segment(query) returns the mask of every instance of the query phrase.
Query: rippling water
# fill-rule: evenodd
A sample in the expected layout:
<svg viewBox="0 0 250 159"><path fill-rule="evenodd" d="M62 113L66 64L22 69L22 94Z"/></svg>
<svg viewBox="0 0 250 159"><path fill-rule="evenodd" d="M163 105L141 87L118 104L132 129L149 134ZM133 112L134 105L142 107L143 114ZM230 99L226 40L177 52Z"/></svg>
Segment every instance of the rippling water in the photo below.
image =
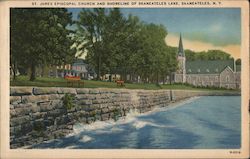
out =
<svg viewBox="0 0 250 159"><path fill-rule="evenodd" d="M33 148L62 148L85 149L135 148L140 149L144 148L151 149L163 148L166 149L215 149L240 148L241 142L241 135L240 96L207 96L193 98L186 101L167 108L162 108L146 114L142 114L132 113L124 119L121 119L116 122L112 121L96 122L90 125L86 125L76 124L74 127L74 133L64 138L33 146Z"/></svg>

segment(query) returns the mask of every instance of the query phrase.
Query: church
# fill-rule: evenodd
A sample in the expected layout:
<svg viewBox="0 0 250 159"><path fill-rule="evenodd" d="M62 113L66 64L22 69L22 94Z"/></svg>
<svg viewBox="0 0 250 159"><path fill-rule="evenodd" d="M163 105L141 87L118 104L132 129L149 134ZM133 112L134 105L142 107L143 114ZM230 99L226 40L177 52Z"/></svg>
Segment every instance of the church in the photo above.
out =
<svg viewBox="0 0 250 159"><path fill-rule="evenodd" d="M185 54L183 46L181 34L180 36L178 49L177 56L178 65L178 69L174 74L174 82L177 83L185 83L190 84L194 86L207 87L214 87L232 89L240 89L241 87L241 69L240 65L236 65L234 59L224 60L200 60L190 61L186 60Z"/></svg>

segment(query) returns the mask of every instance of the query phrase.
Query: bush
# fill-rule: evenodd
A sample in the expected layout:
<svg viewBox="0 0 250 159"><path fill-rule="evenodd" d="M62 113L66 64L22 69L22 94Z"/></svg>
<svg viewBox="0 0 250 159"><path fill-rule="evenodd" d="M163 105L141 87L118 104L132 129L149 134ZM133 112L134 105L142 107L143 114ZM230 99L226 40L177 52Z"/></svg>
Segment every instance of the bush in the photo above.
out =
<svg viewBox="0 0 250 159"><path fill-rule="evenodd" d="M66 93L68 94L65 94L64 98L63 96L63 103L64 107L68 110L74 107L73 101L75 97L76 96Z"/></svg>

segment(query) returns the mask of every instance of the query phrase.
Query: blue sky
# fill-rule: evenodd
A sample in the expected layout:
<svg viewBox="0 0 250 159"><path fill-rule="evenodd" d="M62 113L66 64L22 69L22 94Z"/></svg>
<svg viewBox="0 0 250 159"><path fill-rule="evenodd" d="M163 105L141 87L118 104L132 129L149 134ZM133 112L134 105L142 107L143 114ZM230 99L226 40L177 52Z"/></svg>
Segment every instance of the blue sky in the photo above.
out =
<svg viewBox="0 0 250 159"><path fill-rule="evenodd" d="M166 28L168 30L169 34L178 35L181 33L185 39L190 40L204 42L209 43L215 46L236 45L240 45L241 37L241 29L240 8L122 8L121 11L126 16L130 14L138 16L141 20L148 23L163 24ZM73 13L73 19L77 20L77 16L81 9L73 9L69 9L69 11Z"/></svg>

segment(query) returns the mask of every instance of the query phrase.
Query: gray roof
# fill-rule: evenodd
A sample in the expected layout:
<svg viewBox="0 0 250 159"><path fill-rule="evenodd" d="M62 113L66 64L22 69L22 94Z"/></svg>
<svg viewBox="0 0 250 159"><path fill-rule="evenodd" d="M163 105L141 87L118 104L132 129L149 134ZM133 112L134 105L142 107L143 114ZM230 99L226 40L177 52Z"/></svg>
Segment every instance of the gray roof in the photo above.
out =
<svg viewBox="0 0 250 159"><path fill-rule="evenodd" d="M72 65L73 66L86 65L86 62L85 64L83 59L78 59L75 61L74 62Z"/></svg>
<svg viewBox="0 0 250 159"><path fill-rule="evenodd" d="M234 69L234 61L232 60L198 60L196 61L186 61L186 73L189 74L216 74L221 73L228 65L233 71Z"/></svg>

